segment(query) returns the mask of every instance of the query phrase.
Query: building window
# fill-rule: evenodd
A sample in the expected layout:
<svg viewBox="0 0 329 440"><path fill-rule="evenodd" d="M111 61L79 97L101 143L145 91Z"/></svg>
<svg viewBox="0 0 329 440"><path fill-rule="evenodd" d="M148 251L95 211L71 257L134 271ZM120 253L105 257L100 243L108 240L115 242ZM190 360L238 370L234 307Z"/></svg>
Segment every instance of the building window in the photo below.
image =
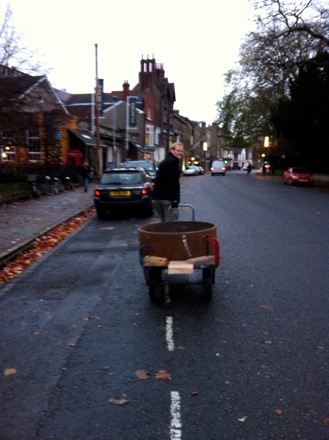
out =
<svg viewBox="0 0 329 440"><path fill-rule="evenodd" d="M27 143L29 155L28 161L35 162L40 160L40 140L37 132L29 131L28 131L26 136L27 138Z"/></svg>
<svg viewBox="0 0 329 440"><path fill-rule="evenodd" d="M153 147L154 145L154 127L150 125L146 125L145 130L145 145L148 146Z"/></svg>
<svg viewBox="0 0 329 440"><path fill-rule="evenodd" d="M6 131L2 132L2 146L3 144L2 153L2 160L5 161L14 161L16 158L16 150L14 133L11 131Z"/></svg>
<svg viewBox="0 0 329 440"><path fill-rule="evenodd" d="M155 145L159 145L160 139L160 128L158 128L160 127L156 128L155 135Z"/></svg>

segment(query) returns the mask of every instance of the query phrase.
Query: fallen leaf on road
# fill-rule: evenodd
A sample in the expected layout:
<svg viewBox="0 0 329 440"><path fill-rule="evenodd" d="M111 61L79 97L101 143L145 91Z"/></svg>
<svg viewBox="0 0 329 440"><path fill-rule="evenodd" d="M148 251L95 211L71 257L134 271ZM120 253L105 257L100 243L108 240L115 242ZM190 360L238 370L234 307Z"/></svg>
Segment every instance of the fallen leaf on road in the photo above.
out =
<svg viewBox="0 0 329 440"><path fill-rule="evenodd" d="M273 310L273 305L264 305L260 306L261 309L266 310Z"/></svg>
<svg viewBox="0 0 329 440"><path fill-rule="evenodd" d="M284 412L280 409L275 409L275 413L279 415L283 413Z"/></svg>
<svg viewBox="0 0 329 440"><path fill-rule="evenodd" d="M9 376L15 374L16 374L17 370L18 369L12 368L8 368L4 370L4 374L5 376Z"/></svg>
<svg viewBox="0 0 329 440"><path fill-rule="evenodd" d="M244 417L238 418L239 423L240 422L245 422L247 420L248 416L242 416Z"/></svg>
<svg viewBox="0 0 329 440"><path fill-rule="evenodd" d="M109 402L119 405L125 405L129 403L130 402L126 399L109 399Z"/></svg>
<svg viewBox="0 0 329 440"><path fill-rule="evenodd" d="M200 392L194 391L190 394L193 396L197 396L199 393Z"/></svg>
<svg viewBox="0 0 329 440"><path fill-rule="evenodd" d="M325 417L324 416L323 421L326 425L329 424L329 417Z"/></svg>
<svg viewBox="0 0 329 440"><path fill-rule="evenodd" d="M171 376L169 372L165 370L160 370L155 374L155 378L158 379L167 381L171 380Z"/></svg>
<svg viewBox="0 0 329 440"><path fill-rule="evenodd" d="M144 370L137 370L135 374L136 375L138 379L140 379L144 380L149 378L150 374L150 373Z"/></svg>

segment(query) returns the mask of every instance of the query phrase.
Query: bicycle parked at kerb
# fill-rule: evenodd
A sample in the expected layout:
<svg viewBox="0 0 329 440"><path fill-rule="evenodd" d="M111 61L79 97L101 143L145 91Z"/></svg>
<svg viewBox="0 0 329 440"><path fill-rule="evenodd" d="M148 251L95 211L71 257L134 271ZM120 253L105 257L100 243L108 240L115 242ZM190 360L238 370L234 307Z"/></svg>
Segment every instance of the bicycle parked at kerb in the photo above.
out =
<svg viewBox="0 0 329 440"><path fill-rule="evenodd" d="M74 187L70 177L65 175L63 184L64 190L69 191L73 191L74 189Z"/></svg>
<svg viewBox="0 0 329 440"><path fill-rule="evenodd" d="M63 185L59 177L57 177L51 178L53 177L46 175L48 176L44 176L44 181L42 185L42 189L44 193L45 194L50 196L60 194L64 189Z"/></svg>

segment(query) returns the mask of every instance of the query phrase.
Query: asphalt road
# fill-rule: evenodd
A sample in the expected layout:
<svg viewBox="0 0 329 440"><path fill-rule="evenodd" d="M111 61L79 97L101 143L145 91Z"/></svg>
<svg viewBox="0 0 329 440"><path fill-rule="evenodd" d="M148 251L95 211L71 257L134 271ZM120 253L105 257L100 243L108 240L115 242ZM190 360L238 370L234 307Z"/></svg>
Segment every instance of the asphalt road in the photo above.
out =
<svg viewBox="0 0 329 440"><path fill-rule="evenodd" d="M240 173L227 173L226 176L196 176L182 179L182 202L195 206L196 220L215 224L221 248L221 266L217 269L212 303L203 302L201 286L192 284L199 275L179 277L180 284L171 284L167 301L157 305L151 304L138 256L137 228L156 219L116 218L102 221L94 218L18 278L0 290L1 385L0 440L151 440L155 439L222 440L328 440L329 434L328 369L329 365L328 326L329 194L308 188L294 188ZM189 219L189 210L181 212L181 219Z"/></svg>

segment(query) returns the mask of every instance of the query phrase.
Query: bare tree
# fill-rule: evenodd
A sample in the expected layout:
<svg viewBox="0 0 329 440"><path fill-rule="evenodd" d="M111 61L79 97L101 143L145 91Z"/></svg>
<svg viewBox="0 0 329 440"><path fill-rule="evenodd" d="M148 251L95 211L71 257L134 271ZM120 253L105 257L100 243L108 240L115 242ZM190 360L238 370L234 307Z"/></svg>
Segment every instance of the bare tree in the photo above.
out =
<svg viewBox="0 0 329 440"><path fill-rule="evenodd" d="M43 68L41 63L38 59L40 58L39 50L26 47L24 43L24 37L14 26L12 21L13 15L10 6L7 6L4 16L2 24L0 24L0 66L13 67L22 72L33 74L37 74L41 72L45 73L45 69Z"/></svg>
<svg viewBox="0 0 329 440"><path fill-rule="evenodd" d="M317 52L322 51L329 47L329 13L328 6L321 0L294 1L274 0L253 0L254 7L258 13L256 17L258 28L270 29L274 24L277 30L276 40L277 39L293 34L300 34L311 37L307 42L310 44L309 49Z"/></svg>
<svg viewBox="0 0 329 440"><path fill-rule="evenodd" d="M219 122L226 121L226 126L233 130L231 134L233 138L239 133L245 140L257 145L257 135L260 143L263 136L271 134L268 118L272 104L282 98L289 97L291 80L296 80L301 66L314 63L319 63L322 58L317 57L317 54L329 49L329 9L323 2L315 0L296 1L290 0L250 0L255 8L255 30L247 35L240 49L239 64L237 68L227 74L227 92L222 102L217 103L219 115ZM242 121L252 121L244 125ZM254 133L247 132L251 128Z"/></svg>

